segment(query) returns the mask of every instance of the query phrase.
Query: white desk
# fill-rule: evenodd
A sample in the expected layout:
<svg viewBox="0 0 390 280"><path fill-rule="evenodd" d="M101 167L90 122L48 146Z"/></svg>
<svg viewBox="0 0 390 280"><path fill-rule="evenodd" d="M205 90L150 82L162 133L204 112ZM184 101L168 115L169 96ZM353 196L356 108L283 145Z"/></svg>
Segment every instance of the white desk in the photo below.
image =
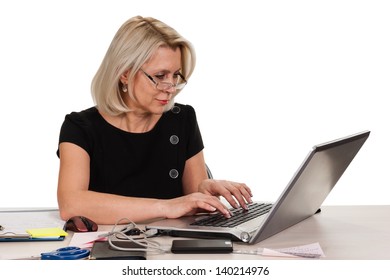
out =
<svg viewBox="0 0 390 280"><path fill-rule="evenodd" d="M240 243L234 243L234 249L251 249L259 247L274 248L282 248L302 245L319 242L326 256L320 259L335 260L390 260L390 205L376 205L374 206L324 206L321 213L315 215L292 227L257 244L251 246ZM46 252L67 246L71 239L71 234L63 241L35 242L0 242L0 259L11 259L30 256L39 256L41 252ZM237 260L250 259L270 259L257 255L227 254L209 254L205 255L193 254L158 254L150 253L147 258L151 260L158 260L221 259ZM170 244L173 238L169 237L158 237L153 239L164 245ZM110 230L111 226L101 226L99 230Z"/></svg>

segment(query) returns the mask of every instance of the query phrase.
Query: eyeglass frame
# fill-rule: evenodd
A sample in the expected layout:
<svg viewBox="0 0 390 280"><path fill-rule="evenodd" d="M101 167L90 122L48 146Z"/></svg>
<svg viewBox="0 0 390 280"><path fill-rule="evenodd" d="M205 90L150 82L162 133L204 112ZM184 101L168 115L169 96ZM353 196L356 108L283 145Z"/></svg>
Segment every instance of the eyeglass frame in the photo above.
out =
<svg viewBox="0 0 390 280"><path fill-rule="evenodd" d="M150 81L152 81L156 88L156 89L161 90L168 90L172 88L173 88L176 90L181 90L186 86L187 82L187 81L181 73L177 73L183 81L183 82L176 84L175 84L168 82L156 82L153 78L152 76L147 73L141 68L140 69ZM159 83L161 86L161 84L169 86L169 87L163 89L159 88L158 89ZM180 88L177 87L180 86Z"/></svg>

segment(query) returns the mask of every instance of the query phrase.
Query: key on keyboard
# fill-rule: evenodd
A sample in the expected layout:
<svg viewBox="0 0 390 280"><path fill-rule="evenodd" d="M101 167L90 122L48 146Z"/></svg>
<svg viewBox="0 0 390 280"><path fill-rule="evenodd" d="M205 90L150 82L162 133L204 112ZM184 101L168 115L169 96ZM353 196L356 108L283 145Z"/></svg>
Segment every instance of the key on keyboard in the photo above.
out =
<svg viewBox="0 0 390 280"><path fill-rule="evenodd" d="M227 218L220 213L213 215L207 217L199 220L190 225L203 226L226 227L234 227L238 225L260 216L264 214L268 213L272 206L272 204L266 203L253 203L248 205L249 210L243 210L242 208L236 209L231 210L232 214L232 218Z"/></svg>

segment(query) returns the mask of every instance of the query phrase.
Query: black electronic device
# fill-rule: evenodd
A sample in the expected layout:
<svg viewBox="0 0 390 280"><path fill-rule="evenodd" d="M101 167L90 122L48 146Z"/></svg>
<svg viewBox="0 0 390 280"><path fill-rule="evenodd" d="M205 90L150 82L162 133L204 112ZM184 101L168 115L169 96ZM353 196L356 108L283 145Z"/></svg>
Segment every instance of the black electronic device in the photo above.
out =
<svg viewBox="0 0 390 280"><path fill-rule="evenodd" d="M146 251L142 250L143 248L134 243L130 241L114 241L113 244L119 247L124 248L124 250L119 250L115 248L111 247L108 241L99 242L95 241L91 251L90 259L97 260L146 260ZM140 247L139 251L135 250ZM133 250L125 250L127 249L135 249Z"/></svg>
<svg viewBox="0 0 390 280"><path fill-rule="evenodd" d="M186 239L182 240L173 240L172 243L171 252L179 254L181 253L186 254L192 254L196 253L201 254L213 254L231 253L233 250L233 244L231 240L219 239Z"/></svg>

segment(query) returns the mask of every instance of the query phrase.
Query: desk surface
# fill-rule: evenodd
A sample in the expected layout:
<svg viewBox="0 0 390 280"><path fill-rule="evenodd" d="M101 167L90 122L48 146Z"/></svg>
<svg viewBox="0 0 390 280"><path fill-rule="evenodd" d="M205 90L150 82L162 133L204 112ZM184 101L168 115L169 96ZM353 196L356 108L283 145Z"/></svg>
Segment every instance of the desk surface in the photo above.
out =
<svg viewBox="0 0 390 280"><path fill-rule="evenodd" d="M320 259L337 260L380 260L390 260L390 205L375 205L373 206L324 206L321 213L315 215L255 245L248 245L238 242L234 243L234 248L240 250L252 250L256 248L282 248L298 246L318 242L326 256ZM41 252L52 251L68 245L72 237L71 233L64 241L34 242L0 242L0 259L12 259L33 256L39 256ZM254 259L271 259L258 255L228 254L170 254L160 254L150 253L147 258L152 260L197 259L229 259L233 260ZM169 245L173 238L169 237L157 237L153 239L164 245ZM102 226L99 230L108 230L112 227Z"/></svg>

